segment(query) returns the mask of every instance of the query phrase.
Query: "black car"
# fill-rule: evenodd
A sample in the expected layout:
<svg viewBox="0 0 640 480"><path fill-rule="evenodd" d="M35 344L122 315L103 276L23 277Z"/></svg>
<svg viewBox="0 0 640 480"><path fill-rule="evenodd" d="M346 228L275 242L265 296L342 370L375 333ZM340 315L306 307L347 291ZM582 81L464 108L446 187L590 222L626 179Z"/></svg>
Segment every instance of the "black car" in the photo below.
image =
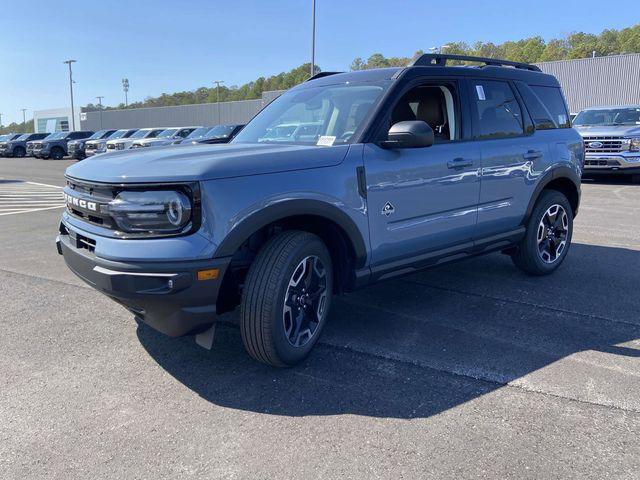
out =
<svg viewBox="0 0 640 480"><path fill-rule="evenodd" d="M36 158L46 159L49 158L58 160L61 159L68 154L68 142L73 140L86 139L95 133L92 131L77 131L73 132L58 132L51 135L41 142L37 142L34 146L33 153Z"/></svg>
<svg viewBox="0 0 640 480"><path fill-rule="evenodd" d="M25 133L12 140L0 142L0 156L11 157L24 157L27 152L27 142L36 140L40 140L48 136L48 133Z"/></svg>
<svg viewBox="0 0 640 480"><path fill-rule="evenodd" d="M101 130L96 132L88 138L81 139L69 141L67 144L67 151L69 156L75 159L80 160L86 158L86 141L91 140L97 140L106 139L116 131L114 128L110 130Z"/></svg>

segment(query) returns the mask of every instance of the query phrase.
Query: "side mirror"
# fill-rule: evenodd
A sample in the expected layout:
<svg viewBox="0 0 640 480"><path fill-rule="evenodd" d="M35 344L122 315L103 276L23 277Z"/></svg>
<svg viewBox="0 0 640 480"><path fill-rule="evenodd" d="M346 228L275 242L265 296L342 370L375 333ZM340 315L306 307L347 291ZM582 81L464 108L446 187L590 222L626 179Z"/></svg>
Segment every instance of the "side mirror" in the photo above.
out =
<svg viewBox="0 0 640 480"><path fill-rule="evenodd" d="M393 125L389 130L387 140L381 143L381 146L387 148L413 148L428 147L434 145L434 133L431 127L425 121L402 121Z"/></svg>

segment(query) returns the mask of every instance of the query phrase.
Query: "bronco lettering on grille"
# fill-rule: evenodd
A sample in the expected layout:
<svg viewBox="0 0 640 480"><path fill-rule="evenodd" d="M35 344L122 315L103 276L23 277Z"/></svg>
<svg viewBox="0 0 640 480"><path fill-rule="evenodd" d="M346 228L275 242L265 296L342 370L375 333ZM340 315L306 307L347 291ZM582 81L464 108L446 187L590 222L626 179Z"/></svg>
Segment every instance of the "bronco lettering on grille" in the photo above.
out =
<svg viewBox="0 0 640 480"><path fill-rule="evenodd" d="M64 192L65 199L68 206L77 207L91 211L97 212L97 203L84 200L68 194Z"/></svg>

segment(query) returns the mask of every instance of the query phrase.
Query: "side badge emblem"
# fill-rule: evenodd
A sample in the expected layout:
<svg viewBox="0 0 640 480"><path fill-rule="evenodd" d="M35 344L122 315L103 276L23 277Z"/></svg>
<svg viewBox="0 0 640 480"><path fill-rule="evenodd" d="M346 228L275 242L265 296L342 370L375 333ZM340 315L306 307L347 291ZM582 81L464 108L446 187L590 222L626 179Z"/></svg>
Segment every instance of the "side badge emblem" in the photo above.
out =
<svg viewBox="0 0 640 480"><path fill-rule="evenodd" d="M382 214L383 215L387 217L394 213L395 212L395 208L390 202L386 202L381 212Z"/></svg>

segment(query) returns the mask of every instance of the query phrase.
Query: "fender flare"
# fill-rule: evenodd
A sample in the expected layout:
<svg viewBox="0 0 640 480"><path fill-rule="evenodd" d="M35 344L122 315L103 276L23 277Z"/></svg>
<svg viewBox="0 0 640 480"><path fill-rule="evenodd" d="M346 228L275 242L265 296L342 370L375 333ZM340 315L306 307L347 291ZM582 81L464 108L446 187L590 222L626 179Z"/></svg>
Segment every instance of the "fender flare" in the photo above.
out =
<svg viewBox="0 0 640 480"><path fill-rule="evenodd" d="M566 166L558 166L546 172L538 182L529 202L524 219L523 224L527 222L540 195L547 185L553 181L561 178L565 178L571 181L575 188L578 195L578 202L574 213L577 215L580 198L581 186L581 178L574 169Z"/></svg>
<svg viewBox="0 0 640 480"><path fill-rule="evenodd" d="M338 225L346 234L353 248L355 255L355 263L357 268L364 266L367 256L367 250L365 241L359 229L353 219L339 207L324 201L308 199L296 199L274 203L253 213L246 217L228 233L216 251L215 257L221 257L232 256L238 249L251 235L267 225L287 217L309 215L321 217Z"/></svg>

